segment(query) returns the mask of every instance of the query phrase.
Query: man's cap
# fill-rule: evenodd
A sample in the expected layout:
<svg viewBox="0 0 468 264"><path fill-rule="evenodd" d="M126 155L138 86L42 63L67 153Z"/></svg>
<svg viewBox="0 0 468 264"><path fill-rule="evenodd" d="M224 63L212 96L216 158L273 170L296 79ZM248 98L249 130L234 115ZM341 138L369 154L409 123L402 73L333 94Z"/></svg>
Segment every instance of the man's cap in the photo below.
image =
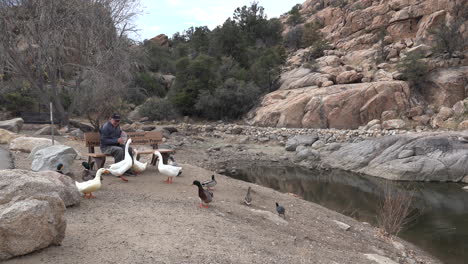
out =
<svg viewBox="0 0 468 264"><path fill-rule="evenodd" d="M120 120L121 116L120 118L120 114L116 113L115 113L113 114L112 114L111 118L115 120Z"/></svg>

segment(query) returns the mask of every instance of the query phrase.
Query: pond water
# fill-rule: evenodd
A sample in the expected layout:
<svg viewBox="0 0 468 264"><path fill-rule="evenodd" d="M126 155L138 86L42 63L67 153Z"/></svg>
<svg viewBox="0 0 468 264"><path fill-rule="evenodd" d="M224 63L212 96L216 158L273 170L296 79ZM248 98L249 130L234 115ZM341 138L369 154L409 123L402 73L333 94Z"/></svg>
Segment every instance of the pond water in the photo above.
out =
<svg viewBox="0 0 468 264"><path fill-rule="evenodd" d="M468 263L468 192L462 191L462 184L450 183L413 183L388 181L374 177L367 177L352 173L336 170L310 170L299 167L288 167L271 164L260 164L252 165L245 161L245 164L237 163L235 169L228 167L226 175L242 180L254 183L281 191L294 193L309 201L313 202L361 221L365 221L376 225L377 213L386 190L395 190L413 195L413 215L412 220L404 230L400 232L399 237L411 242L446 263L453 264Z"/></svg>

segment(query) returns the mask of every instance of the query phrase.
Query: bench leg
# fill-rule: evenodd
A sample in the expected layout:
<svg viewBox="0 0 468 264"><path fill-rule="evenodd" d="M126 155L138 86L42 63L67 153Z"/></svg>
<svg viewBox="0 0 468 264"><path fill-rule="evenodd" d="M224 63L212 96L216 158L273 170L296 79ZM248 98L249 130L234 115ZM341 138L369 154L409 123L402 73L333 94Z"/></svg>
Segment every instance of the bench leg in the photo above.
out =
<svg viewBox="0 0 468 264"><path fill-rule="evenodd" d="M155 154L152 154L152 156L150 164L154 166L155 166L158 158L157 157Z"/></svg>
<svg viewBox="0 0 468 264"><path fill-rule="evenodd" d="M171 154L168 153L162 153L163 163L164 164L168 164L169 155Z"/></svg>
<svg viewBox="0 0 468 264"><path fill-rule="evenodd" d="M96 163L97 169L103 168L106 161L106 157L94 157L94 159Z"/></svg>
<svg viewBox="0 0 468 264"><path fill-rule="evenodd" d="M136 156L136 160L139 161L140 157L140 154L137 154Z"/></svg>

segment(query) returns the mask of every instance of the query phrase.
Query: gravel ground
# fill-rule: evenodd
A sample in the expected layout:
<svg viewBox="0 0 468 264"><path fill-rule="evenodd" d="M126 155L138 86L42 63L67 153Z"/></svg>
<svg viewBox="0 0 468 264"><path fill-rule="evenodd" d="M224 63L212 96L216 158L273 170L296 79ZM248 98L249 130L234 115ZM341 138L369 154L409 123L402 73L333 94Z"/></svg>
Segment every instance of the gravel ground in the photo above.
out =
<svg viewBox="0 0 468 264"><path fill-rule="evenodd" d="M235 135L222 138L206 138L181 133L166 142L177 146L176 159L183 167L183 175L175 179L173 184L164 184L165 177L158 173L156 167L151 166L143 173L124 182L112 176L104 176L103 188L95 193L96 199L84 199L79 206L70 207L66 209L67 226L65 238L61 246L49 248L6 261L7 264L44 263L377 263L371 258L386 257L397 263L441 263L410 244L397 238L394 239L405 246L399 250L390 239L381 236L379 231L371 226L327 209L316 204L271 189L240 181L215 173L216 167L224 161L233 159L278 160L278 156L285 155L282 147L276 145L240 144ZM194 179L202 180L209 179L214 173L218 182L214 192L214 200L208 209L198 207L197 188L191 185ZM83 160L76 160L72 169L74 175L80 175L82 169L80 163L84 160L86 152L83 141L57 136L58 141L76 149ZM30 169L30 161L25 153L13 153L15 168ZM242 202L248 186L252 187L253 205L247 208ZM286 207L286 220L279 217L275 211L275 201ZM342 222L352 226L345 232L334 220ZM148 155L142 159L150 160Z"/></svg>

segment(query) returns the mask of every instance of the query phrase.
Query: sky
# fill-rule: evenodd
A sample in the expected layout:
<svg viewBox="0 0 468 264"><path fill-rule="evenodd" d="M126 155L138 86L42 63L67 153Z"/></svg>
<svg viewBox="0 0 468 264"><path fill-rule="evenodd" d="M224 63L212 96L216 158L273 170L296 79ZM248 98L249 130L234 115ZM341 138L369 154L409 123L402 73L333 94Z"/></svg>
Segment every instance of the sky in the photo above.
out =
<svg viewBox="0 0 468 264"><path fill-rule="evenodd" d="M228 17L232 17L234 11L237 7L250 6L253 0L140 0L143 13L136 18L134 22L139 30L138 35L129 36L136 40L141 41L152 38L160 34L164 34L170 37L177 32L182 32L190 27L207 26L211 30L217 26L222 24ZM264 13L269 18L277 17L289 11L292 7L298 3L302 3L306 0L257 0L260 6L264 7Z"/></svg>

